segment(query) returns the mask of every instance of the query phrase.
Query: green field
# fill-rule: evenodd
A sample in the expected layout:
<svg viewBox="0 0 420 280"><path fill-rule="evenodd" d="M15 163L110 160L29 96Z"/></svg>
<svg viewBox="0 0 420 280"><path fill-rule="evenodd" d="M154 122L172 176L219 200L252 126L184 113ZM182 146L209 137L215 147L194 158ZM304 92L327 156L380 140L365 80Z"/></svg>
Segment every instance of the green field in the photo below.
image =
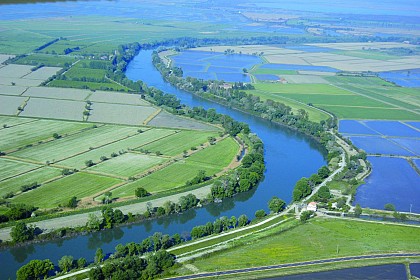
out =
<svg viewBox="0 0 420 280"><path fill-rule="evenodd" d="M29 171L40 167L39 165L31 164L32 163L20 162L4 158L0 158L1 173L0 174L0 180L3 180L9 177L24 173Z"/></svg>
<svg viewBox="0 0 420 280"><path fill-rule="evenodd" d="M3 133L1 132L3 129L7 129L16 125L20 125L26 123L37 121L36 119L26 118L20 117L18 118L16 117L0 116L0 133ZM7 128L2 127L6 124Z"/></svg>
<svg viewBox="0 0 420 280"><path fill-rule="evenodd" d="M130 153L126 153L126 154L113 158L94 166L88 169L90 170L98 172L110 174L119 176L128 177L136 175L154 166L164 162L168 160L168 159L162 157L146 155Z"/></svg>
<svg viewBox="0 0 420 280"><path fill-rule="evenodd" d="M17 196L10 201L17 203L22 203L37 206L43 208L51 208L56 207L60 204L64 204L73 196L80 198L95 194L123 181L113 178L90 174L82 173L77 173L42 186L36 189Z"/></svg>
<svg viewBox="0 0 420 280"><path fill-rule="evenodd" d="M16 192L20 191L20 187L26 184L31 184L36 182L40 184L46 181L61 175L61 169L59 169L48 167L43 167L34 171L28 172L22 175L0 182L0 197L10 192L16 193Z"/></svg>
<svg viewBox="0 0 420 280"><path fill-rule="evenodd" d="M359 51L335 51L332 53L343 55L351 56L361 58L370 59L381 60L385 60L400 59L401 57L384 53L383 53L376 51L363 50Z"/></svg>
<svg viewBox="0 0 420 280"><path fill-rule="evenodd" d="M61 160L80 153L88 151L93 148L101 146L136 133L137 129L136 127L130 127L106 125L94 129L70 136L57 139L53 141L12 153L11 155L22 158L26 158L42 162L50 161L51 162Z"/></svg>
<svg viewBox="0 0 420 280"><path fill-rule="evenodd" d="M352 93L348 91L326 84L292 84L270 83L259 83L254 85L256 91L267 92L287 94L300 94L304 95L311 94L338 95L351 95ZM252 93L252 91L249 92Z"/></svg>
<svg viewBox="0 0 420 280"><path fill-rule="evenodd" d="M418 244L420 228L402 226L398 225L386 225L379 223L373 223L345 220L327 219L317 218L305 224L280 233L280 230L272 230L272 235L265 237L266 233L258 233L248 239L244 240L241 245L192 262L200 271L211 271L277 264L347 256L396 252L413 252L418 251L418 247L412 244Z"/></svg>
<svg viewBox="0 0 420 280"><path fill-rule="evenodd" d="M0 150L4 151L15 148L23 147L31 144L35 144L39 141L51 139L54 133L58 133L60 135L64 135L68 133L73 133L93 126L90 124L73 122L42 120L34 120L32 122L0 130ZM11 123L4 120L5 123Z"/></svg>
<svg viewBox="0 0 420 280"><path fill-rule="evenodd" d="M146 150L152 152L156 152L158 151L163 154L173 156L179 154L181 154L184 150L188 150L192 147L196 147L208 141L208 137L214 137L218 134L214 132L194 131L180 131L179 133L170 136L163 139L159 141L148 144L141 147L141 149Z"/></svg>
<svg viewBox="0 0 420 280"><path fill-rule="evenodd" d="M67 64L68 65L74 63L76 60L76 58L71 56L64 56L40 54L34 53L36 54L31 54L21 58L20 58L12 63L18 64L33 65L37 65L44 64L45 66L58 67L63 67Z"/></svg>
<svg viewBox="0 0 420 280"><path fill-rule="evenodd" d="M272 69L256 68L256 69L251 71L251 73L255 75L262 74L283 75L293 75L298 74L297 71L291 70L280 70Z"/></svg>

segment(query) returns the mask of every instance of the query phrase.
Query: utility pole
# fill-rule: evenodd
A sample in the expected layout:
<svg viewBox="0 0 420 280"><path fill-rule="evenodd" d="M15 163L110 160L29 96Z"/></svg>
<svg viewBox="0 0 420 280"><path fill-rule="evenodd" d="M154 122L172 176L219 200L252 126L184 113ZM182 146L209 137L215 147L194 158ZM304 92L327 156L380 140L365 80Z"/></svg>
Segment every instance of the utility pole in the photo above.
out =
<svg viewBox="0 0 420 280"><path fill-rule="evenodd" d="M338 256L339 252L339 245L337 243L337 248L336 253Z"/></svg>

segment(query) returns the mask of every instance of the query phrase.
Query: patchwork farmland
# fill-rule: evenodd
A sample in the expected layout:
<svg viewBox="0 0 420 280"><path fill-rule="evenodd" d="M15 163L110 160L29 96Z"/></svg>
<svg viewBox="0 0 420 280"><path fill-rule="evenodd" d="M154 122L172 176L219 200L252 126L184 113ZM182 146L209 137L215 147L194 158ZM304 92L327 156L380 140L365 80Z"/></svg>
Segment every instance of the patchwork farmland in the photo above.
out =
<svg viewBox="0 0 420 280"><path fill-rule="evenodd" d="M9 202L29 204L44 209L64 207L72 196L76 196L80 207L90 207L100 203L99 199L104 192L114 192L113 199L133 199L136 187L143 186L151 195L171 189L180 189L202 169L209 178L223 171L227 171L231 162L236 160L239 150L239 144L231 138L220 137L218 127L187 118L172 115L142 99L135 94L48 87L34 87L60 69L53 67L42 67L34 70L33 66L10 64L0 68L0 142L2 172L0 176L0 195ZM51 59L41 54L24 58L28 64L39 56L49 65L62 65L71 61L63 58ZM218 157L218 163L214 165L202 159ZM164 176L170 180L155 180Z"/></svg>

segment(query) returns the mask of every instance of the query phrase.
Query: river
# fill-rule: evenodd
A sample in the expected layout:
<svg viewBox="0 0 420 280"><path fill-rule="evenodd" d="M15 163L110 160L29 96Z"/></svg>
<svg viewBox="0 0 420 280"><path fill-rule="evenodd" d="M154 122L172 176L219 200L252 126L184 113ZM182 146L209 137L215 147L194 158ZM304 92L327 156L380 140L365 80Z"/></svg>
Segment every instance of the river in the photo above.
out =
<svg viewBox="0 0 420 280"><path fill-rule="evenodd" d="M15 273L18 268L33 259L49 259L56 264L63 255L71 255L76 259L84 256L88 261L92 261L97 248L101 247L105 253L112 253L117 243L138 242L157 231L169 234L180 233L187 235L194 226L204 224L208 221L213 221L218 217L246 214L252 219L256 210L261 209L268 210L267 201L275 195L290 203L294 184L302 177L308 177L326 163L322 148L315 142L297 132L261 119L203 99L177 89L164 81L160 74L153 66L151 60L151 51L141 51L128 66L126 74L131 80L142 80L149 86L153 86L167 93L175 94L185 104L191 106L201 106L205 108L215 108L217 112L230 115L236 120L248 123L252 131L258 134L264 143L266 167L265 177L256 190L241 194L217 204L211 204L199 209L190 210L182 214L174 215L162 218L82 236L37 244L33 244L7 250L0 251L0 279L15 278Z"/></svg>

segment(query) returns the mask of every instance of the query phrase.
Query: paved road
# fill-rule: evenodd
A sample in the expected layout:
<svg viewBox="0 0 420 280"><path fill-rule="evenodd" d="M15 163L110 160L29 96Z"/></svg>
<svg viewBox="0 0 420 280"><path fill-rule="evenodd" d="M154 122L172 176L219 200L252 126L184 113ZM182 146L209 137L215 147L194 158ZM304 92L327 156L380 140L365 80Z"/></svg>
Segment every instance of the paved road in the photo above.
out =
<svg viewBox="0 0 420 280"><path fill-rule="evenodd" d="M220 276L225 275L230 275L242 273L261 271L293 267L298 267L303 266L320 264L347 261L351 261L373 259L385 258L396 257L420 257L420 253L396 253L394 254L382 254L374 255L358 256L329 259L311 261L292 263L275 265L256 267L240 269L223 271L205 273L201 273L192 275L176 277L167 279L175 280L194 279L208 277Z"/></svg>

